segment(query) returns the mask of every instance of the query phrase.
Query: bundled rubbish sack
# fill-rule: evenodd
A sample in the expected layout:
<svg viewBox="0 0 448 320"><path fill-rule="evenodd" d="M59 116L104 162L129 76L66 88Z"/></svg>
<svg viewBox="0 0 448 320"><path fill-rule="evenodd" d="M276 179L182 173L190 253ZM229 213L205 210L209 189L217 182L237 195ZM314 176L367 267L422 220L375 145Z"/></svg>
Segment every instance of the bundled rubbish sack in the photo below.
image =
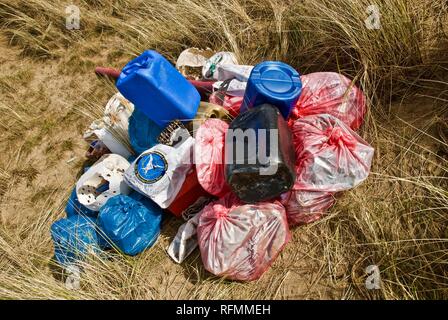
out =
<svg viewBox="0 0 448 320"><path fill-rule="evenodd" d="M280 114L277 108L268 104L264 104L241 114L232 121L226 134L225 161L225 170L226 180L232 191L244 202L252 203L272 199L289 190L295 182L295 160L291 134L286 122Z"/></svg>
<svg viewBox="0 0 448 320"><path fill-rule="evenodd" d="M293 188L299 190L322 191L334 192L346 190L355 187L365 180L369 174L374 151L372 147L342 121L328 114L306 116L295 121L292 127L296 156L296 181Z"/></svg>
<svg viewBox="0 0 448 320"><path fill-rule="evenodd" d="M168 208L174 200L179 192L189 171L192 167L193 146L195 141L184 127L178 127L174 130L169 125L160 135L167 136L169 131L170 141L166 142L173 145L162 144L158 144L141 154L131 165L125 172L125 179L128 185L137 191L149 197L162 208Z"/></svg>
<svg viewBox="0 0 448 320"><path fill-rule="evenodd" d="M194 160L196 165L197 177L200 184L208 193L219 197L228 193L230 189L225 180L224 154L226 133L229 126L226 122L219 119L208 119L202 124L196 132L196 141L194 150L195 156Z"/></svg>
<svg viewBox="0 0 448 320"><path fill-rule="evenodd" d="M180 226L177 233L175 237L167 249L168 255L177 263L182 263L194 250L198 246L196 229L199 222L200 213L196 215L186 222Z"/></svg>
<svg viewBox="0 0 448 320"><path fill-rule="evenodd" d="M196 48L188 48L181 52L176 62L176 69L179 70L182 75L189 79L193 79L198 80L202 78L202 67L206 64L208 59L214 54L210 49L203 50Z"/></svg>
<svg viewBox="0 0 448 320"><path fill-rule="evenodd" d="M281 195L280 201L285 208L288 222L290 226L308 224L316 221L323 217L328 209L336 202L332 192L298 190L293 190Z"/></svg>
<svg viewBox="0 0 448 320"><path fill-rule="evenodd" d="M318 72L301 76L302 84L302 92L300 97L290 115L289 124L293 124L296 119L306 116L320 114L329 114L339 119L356 131L362 125L366 109L366 98L362 91L354 85L352 81L343 75L333 72Z"/></svg>
<svg viewBox="0 0 448 320"><path fill-rule="evenodd" d="M139 154L157 144L157 139L163 129L156 124L142 112L136 108L132 114L129 120L129 128L128 128L130 143L134 151Z"/></svg>
<svg viewBox="0 0 448 320"><path fill-rule="evenodd" d="M128 123L129 119L135 107L119 93L117 93L109 100L105 108L104 117L93 122L92 123L89 128L84 134L84 139L90 143L96 140L101 140L108 149L113 153L118 154L126 158L130 156L132 153L130 146L128 132Z"/></svg>
<svg viewBox="0 0 448 320"><path fill-rule="evenodd" d="M287 64L277 61L267 61L259 64L254 67L249 77L241 108L241 112L245 112L249 109L266 103L271 104L277 107L284 118L287 119L291 111L299 98L302 89L302 85L299 73L293 68Z"/></svg>
<svg viewBox="0 0 448 320"><path fill-rule="evenodd" d="M204 79L210 79L219 80L221 75L221 74L218 70L219 67L223 65L238 65L237 59L234 53L230 52L218 52L209 58L206 62L202 69L202 75Z"/></svg>
<svg viewBox="0 0 448 320"><path fill-rule="evenodd" d="M102 155L107 154L111 153L111 152L103 142L99 140L94 140L94 141L90 143L88 151L86 153L86 157L89 159L94 160L98 160Z"/></svg>
<svg viewBox="0 0 448 320"><path fill-rule="evenodd" d="M98 239L95 223L88 218L78 215L67 218L61 219L53 223L51 227L51 236L54 244L55 260L62 266L72 265L84 259L86 255L91 253L95 254L99 252Z"/></svg>
<svg viewBox="0 0 448 320"><path fill-rule="evenodd" d="M143 197L135 199L125 195L119 195L108 200L104 206L102 207L98 216L98 226L105 236L125 254L133 256L154 245L160 233L160 229L163 211L157 205L147 198Z"/></svg>
<svg viewBox="0 0 448 320"><path fill-rule="evenodd" d="M175 216L179 218L183 216L183 214L197 203L201 203L201 199L205 198L209 198L210 196L202 187L199 183L197 178L197 174L194 165L187 175L183 183L181 188L172 202L167 209L170 212Z"/></svg>
<svg viewBox="0 0 448 320"><path fill-rule="evenodd" d="M119 155L113 154L107 154L102 157L81 176L76 185L76 192L79 202L87 208L94 211L99 211L99 210L109 198L122 194L127 194L131 191L124 181L124 172L130 165L127 160Z"/></svg>
<svg viewBox="0 0 448 320"><path fill-rule="evenodd" d="M68 218L79 215L84 216L95 218L97 217L98 213L97 211L91 210L86 207L80 203L77 197L76 190L76 186L72 191L68 201L66 205L65 210L66 213Z"/></svg>
<svg viewBox="0 0 448 320"><path fill-rule="evenodd" d="M170 122L176 119L183 121L189 121L195 117L199 105L200 95L193 85L188 82L171 64L171 63L158 53L152 50L147 50L138 57L128 63L122 70L116 84L118 90L149 118L153 121L160 127L164 128Z"/></svg>
<svg viewBox="0 0 448 320"><path fill-rule="evenodd" d="M203 263L206 270L218 276L225 277L233 280L250 281L258 279L268 268L289 240L290 236L284 207L278 202L270 203L262 202L255 204L242 204L233 194L229 194L217 201L209 204L201 211L197 228L197 237Z"/></svg>

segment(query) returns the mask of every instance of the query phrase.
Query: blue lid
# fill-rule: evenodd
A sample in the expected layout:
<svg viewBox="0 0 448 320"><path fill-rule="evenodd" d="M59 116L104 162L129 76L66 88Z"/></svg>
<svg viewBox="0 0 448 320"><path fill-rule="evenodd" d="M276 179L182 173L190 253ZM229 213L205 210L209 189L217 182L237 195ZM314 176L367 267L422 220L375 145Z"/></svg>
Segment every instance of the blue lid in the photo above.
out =
<svg viewBox="0 0 448 320"><path fill-rule="evenodd" d="M280 96L284 99L288 96L295 96L301 93L301 82L299 73L293 68L287 64L277 61L266 61L255 66L250 77L257 90L268 96Z"/></svg>
<svg viewBox="0 0 448 320"><path fill-rule="evenodd" d="M267 61L256 65L252 71L248 81L243 101L241 108L241 112L245 112L249 108L255 107L265 103L271 104L276 106L285 119L287 119L291 110L297 101L302 91L302 85L299 73L292 67L285 63L277 61Z"/></svg>

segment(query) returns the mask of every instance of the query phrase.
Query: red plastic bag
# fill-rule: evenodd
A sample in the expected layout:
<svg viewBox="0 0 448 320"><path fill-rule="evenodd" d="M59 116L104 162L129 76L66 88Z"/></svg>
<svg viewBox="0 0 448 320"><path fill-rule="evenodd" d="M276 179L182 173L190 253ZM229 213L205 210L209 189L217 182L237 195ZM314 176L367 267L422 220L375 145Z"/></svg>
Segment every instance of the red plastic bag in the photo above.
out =
<svg viewBox="0 0 448 320"><path fill-rule="evenodd" d="M198 129L196 133L195 154L197 177L200 184L204 190L213 195L220 197L228 193L230 189L225 180L224 169L224 160L225 138L226 133L229 126L224 120L210 118L206 120Z"/></svg>
<svg viewBox="0 0 448 320"><path fill-rule="evenodd" d="M291 112L289 119L289 125L299 118L310 115L323 114L330 114L341 120L354 130L357 130L362 125L366 108L366 99L362 91L353 84L351 80L340 74L332 72L318 72L301 76L302 86L302 92L298 101L295 107Z"/></svg>
<svg viewBox="0 0 448 320"><path fill-rule="evenodd" d="M295 121L292 127L293 138L296 154L296 180L293 189L298 190L323 191L335 192L350 189L358 185L367 178L370 170L374 149L342 121L328 114L306 116Z"/></svg>
<svg viewBox="0 0 448 320"><path fill-rule="evenodd" d="M223 96L223 92L217 91L212 94L211 94L209 98L209 102L212 103L219 105L225 108L229 113L232 117L234 117L238 116L240 112L240 108L243 101L243 96L233 96L225 94Z"/></svg>
<svg viewBox="0 0 448 320"><path fill-rule="evenodd" d="M333 193L329 192L292 190L292 191L282 194L280 200L286 211L287 219L290 226L308 224L316 221L322 218L330 207L334 204L335 200Z"/></svg>
<svg viewBox="0 0 448 320"><path fill-rule="evenodd" d="M290 236L284 208L279 202L270 203L262 202L255 204L243 204L234 194L230 193L223 198L206 206L200 213L199 223L197 228L198 242L201 253L202 260L206 270L218 276L222 276L233 280L250 281L258 279L268 268L289 240Z"/></svg>

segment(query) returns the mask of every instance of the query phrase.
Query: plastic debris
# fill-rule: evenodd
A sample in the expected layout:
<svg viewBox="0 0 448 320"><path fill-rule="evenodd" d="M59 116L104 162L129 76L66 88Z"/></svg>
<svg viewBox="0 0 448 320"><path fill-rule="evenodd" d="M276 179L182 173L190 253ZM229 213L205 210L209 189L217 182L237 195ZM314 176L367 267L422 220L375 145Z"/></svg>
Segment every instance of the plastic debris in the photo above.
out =
<svg viewBox="0 0 448 320"><path fill-rule="evenodd" d="M98 216L98 225L101 230L113 244L119 248L123 253L133 256L154 245L160 233L160 228L163 212L157 205L147 198L143 197L139 201L124 195L119 195L108 200L104 206L102 207Z"/></svg>
<svg viewBox="0 0 448 320"><path fill-rule="evenodd" d="M198 180L202 187L209 193L216 196L222 196L229 192L230 189L225 180L224 165L225 157L224 159L225 139L226 133L229 126L226 122L218 119L208 119L200 126L196 133L195 154L195 161Z"/></svg>
<svg viewBox="0 0 448 320"><path fill-rule="evenodd" d="M197 238L197 233L196 231L199 220L200 215L196 214L195 216L180 226L177 233L175 237L167 249L167 252L172 259L177 263L182 263L195 249L198 245Z"/></svg>
<svg viewBox="0 0 448 320"><path fill-rule="evenodd" d="M326 191L335 192L350 189L358 185L367 178L370 170L374 149L342 121L330 115L324 114L304 117L295 121L292 127L296 156L296 171L297 175L294 190Z"/></svg>
<svg viewBox="0 0 448 320"><path fill-rule="evenodd" d="M102 157L81 176L76 185L76 191L79 202L90 210L98 211L105 202L110 198L122 194L129 194L130 189L124 181L124 172L129 166L129 162L121 156L114 154L107 154Z"/></svg>
<svg viewBox="0 0 448 320"><path fill-rule="evenodd" d="M197 236L202 259L205 269L216 275L235 280L250 281L258 279L268 268L289 240L290 236L284 207L278 202L271 203L241 204L233 194L229 193L228 195L208 205L201 211L197 228Z"/></svg>
<svg viewBox="0 0 448 320"><path fill-rule="evenodd" d="M217 63L215 72L213 75L213 79L220 81L235 79L241 82L247 82L254 67L255 66L246 65L228 64L230 63L225 64L221 64Z"/></svg>
<svg viewBox="0 0 448 320"><path fill-rule="evenodd" d="M94 140L90 145L88 151L86 152L86 156L88 159L95 160L99 159L103 155L111 153L111 152L103 142L99 140Z"/></svg>
<svg viewBox="0 0 448 320"><path fill-rule="evenodd" d="M208 204L216 200L216 198L212 196L208 195L207 196L203 196L197 199L198 200L182 212L182 218L186 221L190 220L193 217L201 211Z"/></svg>
<svg viewBox="0 0 448 320"><path fill-rule="evenodd" d="M333 193L329 192L298 190L293 190L281 195L281 202L285 208L288 222L290 226L308 224L316 221L320 219L325 215L327 210L335 203L335 199Z"/></svg>
<svg viewBox="0 0 448 320"><path fill-rule="evenodd" d="M161 128L144 114L143 112L136 108L132 114L129 120L129 133L130 143L134 151L138 154L140 154L145 151L157 144L157 139L163 129Z"/></svg>
<svg viewBox="0 0 448 320"><path fill-rule="evenodd" d="M118 154L126 158L130 156L132 152L129 141L128 132L128 124L129 118L135 107L119 93L117 93L110 99L106 105L103 118L93 121L89 128L84 135L84 139L89 142L93 142L95 140L101 140L112 153Z"/></svg>
<svg viewBox="0 0 448 320"><path fill-rule="evenodd" d="M233 80L219 81L218 81L213 84L213 88L215 92L218 91L225 92L226 95L230 96L234 96L243 97L246 89L247 83L247 82L240 81L236 79L231 79Z"/></svg>
<svg viewBox="0 0 448 320"><path fill-rule="evenodd" d="M78 181L66 206L67 218L55 222L50 229L55 248L55 258L68 276L66 288L79 289L81 261L91 252L95 254L113 248L133 257L155 244L159 237L164 211L185 220L167 249L168 254L176 263L182 263L198 246L205 269L214 274L231 280L250 281L258 279L267 270L290 239L289 226L308 224L321 219L335 202L336 193L358 186L369 174L374 149L353 131L361 126L366 110L366 97L353 82L342 75L330 71L301 75L289 65L276 61L266 61L255 66L239 65L233 52L218 52L189 48L179 55L175 66L155 51L148 50L127 64L122 70L100 67L94 68L97 74L118 78L116 84L119 92L107 102L103 117L93 122L83 137L91 144L85 156L98 161L93 166L84 168L84 173Z"/></svg>
<svg viewBox="0 0 448 320"><path fill-rule="evenodd" d="M97 233L95 223L88 218L77 215L67 218L61 219L53 223L51 227L51 236L54 244L55 260L62 266L66 266L76 264L80 261L85 259L86 255L91 254L96 254L99 250Z"/></svg>
<svg viewBox="0 0 448 320"><path fill-rule="evenodd" d="M284 63L276 61L267 61L259 64L254 67L248 81L241 110L243 113L251 108L267 103L276 106L286 120L299 98L302 89L302 85L299 73L292 67Z"/></svg>
<svg viewBox="0 0 448 320"><path fill-rule="evenodd" d="M238 65L237 59L234 53L230 52L218 52L209 58L204 65L202 70L202 74L203 78L207 79L211 79L218 80L220 73L217 71L220 66L225 65Z"/></svg>
<svg viewBox="0 0 448 320"><path fill-rule="evenodd" d="M97 211L91 210L86 207L79 202L76 193L76 186L72 191L70 195L69 199L65 208L65 212L66 212L68 218L79 215L84 216L95 218L97 217L98 213Z"/></svg>
<svg viewBox="0 0 448 320"><path fill-rule="evenodd" d="M198 128L208 119L213 118L221 119L225 121L230 121L231 119L229 113L226 109L221 106L214 104L206 102L201 102L197 112L196 116L191 123L192 124L188 127L190 131L194 133L194 137L195 136Z"/></svg>
<svg viewBox="0 0 448 320"><path fill-rule="evenodd" d="M187 175L183 183L181 188L177 194L176 197L166 210L170 211L170 212L177 217L182 217L185 211L189 210L191 213L191 207L200 199L205 197L206 198L211 197L201 186L198 181L196 171L194 166L190 171Z"/></svg>
<svg viewBox="0 0 448 320"><path fill-rule="evenodd" d="M351 80L340 74L332 72L317 72L301 76L302 84L302 92L300 97L290 115L289 124L293 124L295 120L304 116L320 114L329 114L339 119L356 131L362 125L366 109L366 99L362 91L354 85Z"/></svg>
<svg viewBox="0 0 448 320"><path fill-rule="evenodd" d="M171 64L171 63L158 53L151 50L147 50L138 57L128 63L123 69L116 83L118 90L149 118L155 122L158 126L163 128L171 121L177 119L183 121L188 121L194 118L196 114L200 99L199 93Z"/></svg>
<svg viewBox="0 0 448 320"><path fill-rule="evenodd" d="M191 137L186 129L179 128L176 135L173 130L172 140L173 146L162 144L158 144L141 154L131 165L125 173L126 182L134 189L150 198L162 208L167 208L173 202L180 190L188 173L192 167L192 161L194 138ZM175 145L173 141L178 141Z"/></svg>
<svg viewBox="0 0 448 320"><path fill-rule="evenodd" d="M206 81L198 80L188 79L188 83L189 81L197 90L200 93L201 97L204 101L208 100L208 97L212 92L214 81L204 80ZM117 69L105 67L97 67L96 66L95 71L98 75L109 77L113 79L117 79L120 75L121 71Z"/></svg>
<svg viewBox="0 0 448 320"><path fill-rule="evenodd" d="M198 80L202 78L202 67L206 64L207 60L214 54L210 49L203 50L196 48L188 48L181 52L176 62L176 69L178 69L182 75L184 75L186 78Z"/></svg>
<svg viewBox="0 0 448 320"><path fill-rule="evenodd" d="M265 104L241 114L233 120L226 135L225 166L226 180L232 191L242 200L249 203L272 199L289 190L294 183L295 175L294 162L294 154L291 134L286 122L274 106Z"/></svg>
<svg viewBox="0 0 448 320"><path fill-rule="evenodd" d="M228 111L231 117L236 117L239 115L241 106L242 105L243 97L241 96L232 96L226 94L226 93L219 91L217 91L210 95L209 99L210 103L216 104L221 106Z"/></svg>

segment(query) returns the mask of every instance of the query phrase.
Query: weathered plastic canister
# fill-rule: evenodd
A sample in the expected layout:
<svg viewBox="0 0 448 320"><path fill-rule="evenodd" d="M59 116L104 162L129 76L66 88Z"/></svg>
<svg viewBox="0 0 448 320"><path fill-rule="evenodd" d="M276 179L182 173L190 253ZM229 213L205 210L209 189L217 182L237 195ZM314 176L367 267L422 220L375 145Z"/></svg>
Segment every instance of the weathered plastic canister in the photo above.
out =
<svg viewBox="0 0 448 320"><path fill-rule="evenodd" d="M277 108L273 105L263 104L241 114L233 120L226 133L225 162L225 173L226 181L233 193L246 203L255 203L272 199L289 190L294 184L296 175L294 166L295 160L294 147L290 130Z"/></svg>
<svg viewBox="0 0 448 320"><path fill-rule="evenodd" d="M122 70L116 84L119 91L141 111L158 125L163 128L170 122L176 119L183 121L189 121L195 117L199 105L200 95L193 85L188 82L163 56L152 50L147 50L138 57L128 63Z"/></svg>
<svg viewBox="0 0 448 320"><path fill-rule="evenodd" d="M300 96L302 88L302 84L300 78L300 74L293 68L287 64L277 61L266 61L255 66L249 77L241 109L241 112L245 112L250 108L266 103L271 104L277 107L284 118L287 119L291 110L295 105Z"/></svg>

